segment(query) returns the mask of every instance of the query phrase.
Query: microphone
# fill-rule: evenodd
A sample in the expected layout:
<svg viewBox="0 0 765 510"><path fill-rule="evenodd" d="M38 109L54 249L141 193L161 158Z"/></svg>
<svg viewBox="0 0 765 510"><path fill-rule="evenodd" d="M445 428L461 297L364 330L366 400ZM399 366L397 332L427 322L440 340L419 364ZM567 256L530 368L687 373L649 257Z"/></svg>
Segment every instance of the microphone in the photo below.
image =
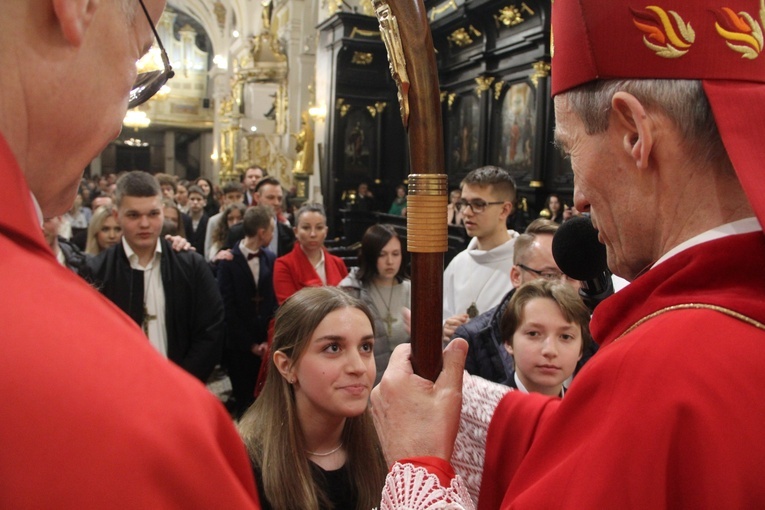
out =
<svg viewBox="0 0 765 510"><path fill-rule="evenodd" d="M606 246L598 241L598 234L588 216L580 216L571 218L562 224L553 237L552 248L553 257L561 271L571 278L578 280L582 283L580 290L580 296L591 311L602 301L614 293L613 282L607 264Z"/></svg>

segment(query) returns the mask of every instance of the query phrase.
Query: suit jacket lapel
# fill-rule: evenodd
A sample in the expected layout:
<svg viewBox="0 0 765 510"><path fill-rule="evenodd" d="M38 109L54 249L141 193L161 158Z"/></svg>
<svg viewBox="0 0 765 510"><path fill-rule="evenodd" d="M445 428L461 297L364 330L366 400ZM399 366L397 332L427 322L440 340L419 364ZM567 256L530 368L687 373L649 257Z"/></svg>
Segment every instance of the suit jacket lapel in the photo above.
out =
<svg viewBox="0 0 765 510"><path fill-rule="evenodd" d="M252 273L252 271L246 258L240 248L239 243L237 243L231 250L234 257L233 261L236 265L243 275L246 275L250 285L256 288L258 287L255 283ZM261 262L261 276L262 274L262 264Z"/></svg>

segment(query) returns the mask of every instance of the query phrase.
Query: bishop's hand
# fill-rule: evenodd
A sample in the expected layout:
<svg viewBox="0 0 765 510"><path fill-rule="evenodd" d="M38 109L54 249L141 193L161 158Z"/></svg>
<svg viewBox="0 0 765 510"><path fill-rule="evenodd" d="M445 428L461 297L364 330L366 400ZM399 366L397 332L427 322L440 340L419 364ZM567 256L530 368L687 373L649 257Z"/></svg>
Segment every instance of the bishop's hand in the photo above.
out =
<svg viewBox="0 0 765 510"><path fill-rule="evenodd" d="M443 352L443 368L435 383L414 374L411 363L411 346L403 343L394 350L381 382L372 392L371 399L373 416L387 462L390 466L399 459L421 456L434 456L450 461L459 425L462 397L462 377L468 346L465 340L455 338Z"/></svg>

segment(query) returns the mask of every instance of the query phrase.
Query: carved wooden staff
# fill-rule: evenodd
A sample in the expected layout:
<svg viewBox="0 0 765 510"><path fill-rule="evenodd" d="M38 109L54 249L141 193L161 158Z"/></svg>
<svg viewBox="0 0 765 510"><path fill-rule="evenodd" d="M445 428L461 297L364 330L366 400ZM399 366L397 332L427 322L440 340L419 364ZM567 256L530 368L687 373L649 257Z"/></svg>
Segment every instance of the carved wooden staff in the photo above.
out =
<svg viewBox="0 0 765 510"><path fill-rule="evenodd" d="M442 173L444 162L440 93L434 48L426 11L422 0L373 0L383 40L387 50L392 74L397 86L402 120L409 137L411 172L409 176L407 211L407 248L411 255L412 277L412 320L411 327L412 363L416 374L434 381L441 370L442 360L443 253L448 249L446 216L447 196L447 176Z"/></svg>

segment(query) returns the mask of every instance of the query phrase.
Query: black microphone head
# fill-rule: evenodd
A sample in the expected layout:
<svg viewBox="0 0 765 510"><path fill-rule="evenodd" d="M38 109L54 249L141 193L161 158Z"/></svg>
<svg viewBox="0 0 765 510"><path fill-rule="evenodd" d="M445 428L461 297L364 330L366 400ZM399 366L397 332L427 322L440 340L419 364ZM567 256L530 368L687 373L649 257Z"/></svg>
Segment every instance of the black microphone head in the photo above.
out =
<svg viewBox="0 0 765 510"><path fill-rule="evenodd" d="M554 235L552 245L552 254L560 270L571 278L582 281L594 280L608 270L606 248L598 239L598 232L594 229L591 219L587 216L572 217L563 223Z"/></svg>

